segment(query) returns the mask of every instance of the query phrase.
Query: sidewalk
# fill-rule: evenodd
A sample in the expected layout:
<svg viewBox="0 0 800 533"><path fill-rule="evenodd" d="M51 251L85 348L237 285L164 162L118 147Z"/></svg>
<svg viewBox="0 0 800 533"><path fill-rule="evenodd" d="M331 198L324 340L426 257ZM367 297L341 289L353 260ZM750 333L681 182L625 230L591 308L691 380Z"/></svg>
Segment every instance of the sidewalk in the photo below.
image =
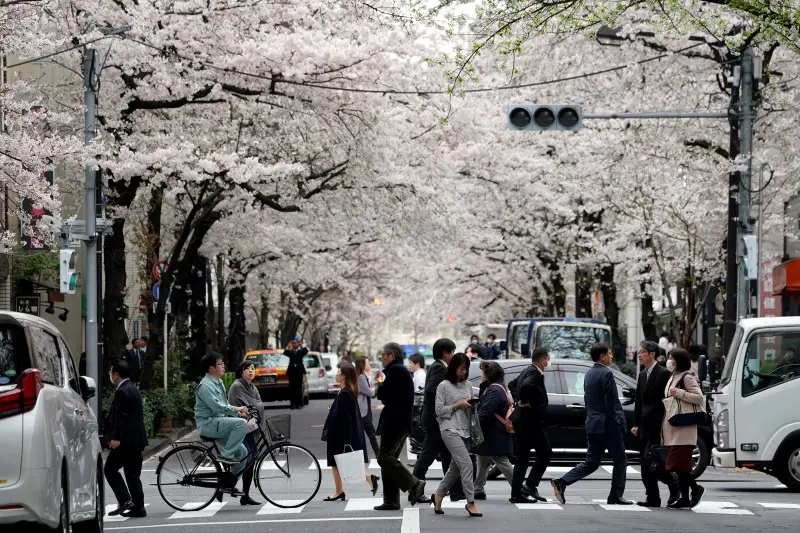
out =
<svg viewBox="0 0 800 533"><path fill-rule="evenodd" d="M196 429L194 424L188 424L181 428L175 428L165 435L159 435L148 439L148 445L143 452L143 460L146 460L156 455L168 447L174 442L179 440L192 432ZM104 463L108 456L109 450L103 449L103 455Z"/></svg>

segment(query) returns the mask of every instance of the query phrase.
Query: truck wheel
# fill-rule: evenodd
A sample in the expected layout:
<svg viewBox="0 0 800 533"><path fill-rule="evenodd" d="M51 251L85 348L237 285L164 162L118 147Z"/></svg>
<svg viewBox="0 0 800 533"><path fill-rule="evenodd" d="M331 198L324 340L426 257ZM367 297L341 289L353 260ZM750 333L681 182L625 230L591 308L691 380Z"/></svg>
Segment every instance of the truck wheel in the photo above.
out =
<svg viewBox="0 0 800 533"><path fill-rule="evenodd" d="M796 438L784 446L781 452L776 458L776 470L778 479L790 490L794 492L800 492L800 439Z"/></svg>
<svg viewBox="0 0 800 533"><path fill-rule="evenodd" d="M695 448L693 451L693 459L694 465L691 474L693 479L697 479L705 472L710 460L710 453L709 448L705 441L701 438L699 436Z"/></svg>

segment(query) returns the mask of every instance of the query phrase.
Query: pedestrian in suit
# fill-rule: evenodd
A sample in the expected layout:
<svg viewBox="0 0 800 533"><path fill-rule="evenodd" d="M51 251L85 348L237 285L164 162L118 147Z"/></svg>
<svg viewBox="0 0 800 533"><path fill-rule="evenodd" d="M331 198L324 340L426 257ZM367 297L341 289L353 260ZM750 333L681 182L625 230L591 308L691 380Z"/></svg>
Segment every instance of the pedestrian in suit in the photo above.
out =
<svg viewBox="0 0 800 533"><path fill-rule="evenodd" d="M300 343L301 342L296 340L290 342L284 353L289 359L287 371L287 376L289 380L290 409L303 409L303 381L306 375L306 370L304 364L303 359L308 353L308 349Z"/></svg>
<svg viewBox="0 0 800 533"><path fill-rule="evenodd" d="M439 384L443 381L447 367L456 350L456 345L452 340L444 338L436 341L432 349L434 361L428 368L425 381L422 418L422 423L425 430L425 435L421 452L418 456L415 464L413 474L417 479L424 480L428 470L435 460L440 457L444 473L446 473L451 463L451 457L450 453L442 440L440 427L436 418L435 407L436 392ZM450 489L450 501L462 501L465 497L460 477ZM428 496L424 496L420 499L420 503L430 503Z"/></svg>
<svg viewBox="0 0 800 533"><path fill-rule="evenodd" d="M636 503L643 507L660 507L661 501L658 480L667 485L670 490L670 502L678 496L677 484L673 477L668 474L660 460L654 460L655 447L660 447L662 443L661 427L665 412L663 401L665 389L670 378L670 372L655 361L660 347L653 341L643 341L638 352L638 358L643 368L638 377L635 405L633 434L637 436L640 442L641 476L646 492L646 499Z"/></svg>
<svg viewBox="0 0 800 533"><path fill-rule="evenodd" d="M514 464L513 477L511 483L511 503L535 503L539 501L547 501L538 493L538 485L548 466L552 457L552 449L544 430L545 417L549 401L544 381L544 372L549 364L550 356L547 348L540 347L535 349L532 355L532 365L517 386L518 405L512 416L516 440L517 456ZM528 475L527 480L523 483L529 462L531 448L536 450L536 463Z"/></svg>
<svg viewBox="0 0 800 533"><path fill-rule="evenodd" d="M378 387L377 396L384 406L379 419L377 434L381 436L378 458L383 480L383 504L373 507L379 511L400 509L400 489L407 493L410 504L415 505L424 493L425 481L417 479L399 460L399 455L405 448L406 440L412 429L412 416L414 397L414 386L411 374L403 364L403 348L398 343L389 343L384 346L382 356L385 378L383 384Z"/></svg>
<svg viewBox="0 0 800 533"><path fill-rule="evenodd" d="M125 359L130 369L130 381L138 387L140 382L143 363L146 353L146 349L147 341L141 337L133 340L133 348L126 350Z"/></svg>
<svg viewBox="0 0 800 533"><path fill-rule="evenodd" d="M586 415L587 453L585 461L573 468L564 477L550 481L556 498L560 503L565 504L565 491L568 486L590 475L600 467L604 452L608 450L612 456L613 468L611 489L606 503L613 505L631 505L635 502L623 498L625 488L627 463L625 454L624 435L627 429L626 418L618 397L616 383L612 372L608 367L613 361L612 353L607 343L595 343L590 350L590 355L595 364L586 374L584 381Z"/></svg>
<svg viewBox="0 0 800 533"><path fill-rule="evenodd" d="M143 419L142 400L138 389L130 380L130 368L126 361L120 361L113 364L110 373L110 378L116 389L110 411L109 418L110 440L107 445L110 451L104 467L105 476L116 497L118 504L118 508L108 514L112 516L119 515L126 517L146 517L143 489L140 478L143 458L142 453L147 444L147 438ZM124 470L125 480L119 472L120 468Z"/></svg>

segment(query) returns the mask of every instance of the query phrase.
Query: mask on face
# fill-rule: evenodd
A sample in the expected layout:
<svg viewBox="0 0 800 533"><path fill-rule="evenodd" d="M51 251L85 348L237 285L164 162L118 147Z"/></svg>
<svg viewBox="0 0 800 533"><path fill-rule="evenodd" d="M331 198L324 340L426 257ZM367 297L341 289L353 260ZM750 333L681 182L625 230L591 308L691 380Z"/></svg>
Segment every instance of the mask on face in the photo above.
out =
<svg viewBox="0 0 800 533"><path fill-rule="evenodd" d="M671 359L666 362L666 368L671 372L675 371L674 370L674 363Z"/></svg>

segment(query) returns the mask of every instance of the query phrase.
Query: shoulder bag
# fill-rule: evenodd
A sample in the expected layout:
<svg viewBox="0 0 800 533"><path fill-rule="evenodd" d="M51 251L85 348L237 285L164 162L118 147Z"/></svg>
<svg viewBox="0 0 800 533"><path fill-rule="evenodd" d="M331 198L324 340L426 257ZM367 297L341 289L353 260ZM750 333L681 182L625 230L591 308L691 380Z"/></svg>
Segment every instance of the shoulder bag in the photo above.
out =
<svg viewBox="0 0 800 533"><path fill-rule="evenodd" d="M663 399L665 407L665 415L671 426L680 427L704 424L707 420L707 415L704 408L705 400L699 405L683 401L675 397L671 396ZM685 374L674 387L685 390L684 385Z"/></svg>

